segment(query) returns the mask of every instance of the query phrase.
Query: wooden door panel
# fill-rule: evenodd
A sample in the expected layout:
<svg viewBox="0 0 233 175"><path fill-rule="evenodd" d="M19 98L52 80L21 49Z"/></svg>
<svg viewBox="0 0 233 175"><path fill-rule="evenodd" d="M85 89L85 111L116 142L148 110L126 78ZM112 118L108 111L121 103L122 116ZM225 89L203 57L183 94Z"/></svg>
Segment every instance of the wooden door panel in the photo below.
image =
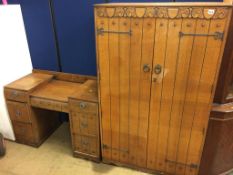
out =
<svg viewBox="0 0 233 175"><path fill-rule="evenodd" d="M208 119L210 111L213 94L213 87L217 78L216 77L218 72L216 71L220 62L221 47L223 47L223 43L221 40L217 40L212 37L210 37L207 42L206 51L201 74L196 105L195 108L195 114L193 118L192 131L190 138L189 148L187 154L187 160L186 164L195 164L199 165L202 149L204 143L205 133L207 129ZM226 20L211 20L209 30L209 35L217 31L222 33L226 27ZM185 175L198 175L198 169L190 168L191 167L186 167Z"/></svg>
<svg viewBox="0 0 233 175"><path fill-rule="evenodd" d="M180 129L182 113L184 104L185 92L187 86L188 74L190 67L190 61L193 45L194 38L192 35L191 37L187 37L180 40L179 51L178 55L176 76L174 88L173 104L172 106L170 120L168 138L167 154L166 159L168 160L175 161L176 159L178 142L179 140L179 129ZM196 20L192 19L183 19L182 24L181 31L187 33L193 33L195 32L196 24ZM166 167L166 172L171 173L175 173L176 164L173 163L168 161Z"/></svg>
<svg viewBox="0 0 233 175"><path fill-rule="evenodd" d="M151 169L157 169L157 163L156 165L158 146L159 148L158 141L158 133L159 123L160 115L159 117L160 109L160 103L162 88L162 77L164 69L162 69L161 75L157 75L153 74L152 78L151 95L150 111L149 122L148 142L147 163L147 167ZM168 24L168 20L160 19L156 19L155 40L154 50L153 67L158 64L162 67L164 67L164 63L166 50Z"/></svg>
<svg viewBox="0 0 233 175"><path fill-rule="evenodd" d="M140 81L139 100L139 112L138 139L138 152L137 165L141 167L146 167L147 159L147 153L148 127L150 98L151 92L150 94L151 80L152 63L153 57L154 45L155 23L155 19L145 18L143 21L142 46L141 67ZM148 71L144 70L145 66L148 66Z"/></svg>
<svg viewBox="0 0 233 175"><path fill-rule="evenodd" d="M130 100L129 107L129 138L129 158L130 164L136 165L137 163L137 158L138 150L137 146L138 142L138 138L139 110L138 112L139 104L139 99L140 85L141 57L142 36L142 32L143 20L136 18L132 18L131 21L131 29L133 32L133 34L130 39L130 81L130 89L129 96Z"/></svg>
<svg viewBox="0 0 233 175"><path fill-rule="evenodd" d="M129 155L127 151L129 150L129 100L130 84L129 80L130 76L130 37L127 35L120 35L119 38L119 67L120 71L119 75L120 83L119 81L120 101L120 116L119 120L120 134L119 138L120 146L120 161L126 163L128 163L128 159ZM119 31L130 31L130 27L131 23L130 19L127 19L121 18L119 22Z"/></svg>
<svg viewBox="0 0 233 175"><path fill-rule="evenodd" d="M102 149L102 154L103 158L111 160L111 153L112 155L111 149L112 145L111 144L111 127L110 96L110 92L109 79L110 77L109 72L110 74L109 65L109 37L108 33L103 34L105 35L96 35L97 50L98 62L98 73L100 78L101 76L101 79L99 79L99 93L101 98L100 101L101 120L100 125L101 123L101 128L102 145L107 145L109 149ZM106 30L108 30L109 21L108 18L99 18L98 15L95 15L96 30L102 28Z"/></svg>
<svg viewBox="0 0 233 175"><path fill-rule="evenodd" d="M185 92L185 96L183 109L182 111L180 131L179 132L177 154L176 159L173 161L177 162L176 170L176 174L180 175L184 174L187 155L187 150L188 148L190 135L192 131L191 130L193 116L195 112L196 99L197 97L199 82L202 70L203 61L205 56L206 46L208 37L204 36L199 36L201 37L194 37L193 45L190 63L188 76L187 85ZM196 23L196 27L195 34L204 34L208 33L209 29L209 20L197 20Z"/></svg>
<svg viewBox="0 0 233 175"><path fill-rule="evenodd" d="M173 101L174 91L174 85L176 76L177 62L177 58L180 38L179 37L179 33L181 29L181 24L182 20L179 19L169 20L168 23L167 40L166 47L164 64L164 68L162 84L162 89L160 103L161 101L160 116L158 132L158 143L159 147L158 148L156 165L158 170L163 171L165 171L166 165L166 159L168 135L170 118Z"/></svg>
<svg viewBox="0 0 233 175"><path fill-rule="evenodd" d="M112 160L119 161L119 151L120 145L119 141L120 135L120 127L119 123L120 113L120 88L119 90L120 84L120 79L119 56L119 35L117 34L109 34L109 64L110 70L109 74L110 74L109 80L110 86L110 96L111 102L110 100L111 120L111 127L112 133L111 131L112 145ZM109 21L109 31L114 31L118 32L119 30L119 18L110 18Z"/></svg>

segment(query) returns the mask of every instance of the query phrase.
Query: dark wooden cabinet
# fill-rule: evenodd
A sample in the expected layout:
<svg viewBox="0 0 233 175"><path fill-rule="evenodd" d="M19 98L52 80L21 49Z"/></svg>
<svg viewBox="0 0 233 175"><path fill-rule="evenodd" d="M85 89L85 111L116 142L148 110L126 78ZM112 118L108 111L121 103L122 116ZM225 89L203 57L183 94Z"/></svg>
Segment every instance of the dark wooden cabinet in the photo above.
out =
<svg viewBox="0 0 233 175"><path fill-rule="evenodd" d="M200 170L200 175L218 175L224 173L229 172L233 170L233 104L227 104L223 105L215 105L212 110L210 117L210 120L206 139L202 158Z"/></svg>

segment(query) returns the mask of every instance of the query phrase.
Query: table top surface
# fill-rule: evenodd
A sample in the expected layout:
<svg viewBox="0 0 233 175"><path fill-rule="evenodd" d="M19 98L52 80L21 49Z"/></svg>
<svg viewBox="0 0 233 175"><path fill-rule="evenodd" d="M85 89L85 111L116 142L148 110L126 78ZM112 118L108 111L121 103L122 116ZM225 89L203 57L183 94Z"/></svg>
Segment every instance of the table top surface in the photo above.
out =
<svg viewBox="0 0 233 175"><path fill-rule="evenodd" d="M95 80L88 80L80 87L79 91L76 92L69 98L82 100L85 99L86 101L93 102L98 102L98 98L97 81Z"/></svg>
<svg viewBox="0 0 233 175"><path fill-rule="evenodd" d="M52 80L47 84L37 89L33 92L30 95L30 96L53 100L64 102L68 102L68 98L72 96L74 94L79 92L81 88L82 83L77 83L65 81L57 80Z"/></svg>
<svg viewBox="0 0 233 175"><path fill-rule="evenodd" d="M48 81L52 79L53 77L53 75L45 74L36 73L32 73L32 74L27 75L5 86L5 88L7 88L16 89L24 91L29 91L33 89L42 83L46 81Z"/></svg>

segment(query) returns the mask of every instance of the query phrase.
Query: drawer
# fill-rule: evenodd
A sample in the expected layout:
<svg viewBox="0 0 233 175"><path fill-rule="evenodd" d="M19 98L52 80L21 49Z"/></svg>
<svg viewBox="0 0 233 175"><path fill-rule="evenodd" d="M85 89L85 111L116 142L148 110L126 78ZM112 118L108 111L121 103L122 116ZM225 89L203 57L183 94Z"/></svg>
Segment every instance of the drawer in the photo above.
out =
<svg viewBox="0 0 233 175"><path fill-rule="evenodd" d="M82 112L97 113L98 111L98 105L96 103L92 103L83 101L75 100L70 100L71 110L74 111Z"/></svg>
<svg viewBox="0 0 233 175"><path fill-rule="evenodd" d="M74 143L74 147L75 151L81 152L87 154L98 156L99 154L99 143L97 137L91 137L80 135L78 135L74 134L73 137L74 142L72 143Z"/></svg>
<svg viewBox="0 0 233 175"><path fill-rule="evenodd" d="M4 90L5 98L9 100L17 101L22 102L27 102L28 98L27 92L17 90L11 89L9 89L5 88Z"/></svg>
<svg viewBox="0 0 233 175"><path fill-rule="evenodd" d="M68 110L67 103L59 102L51 100L44 99L33 97L31 97L30 100L31 106L40 108L45 109L56 111L63 112L68 112Z"/></svg>
<svg viewBox="0 0 233 175"><path fill-rule="evenodd" d="M71 116L72 128L73 131L72 132L76 134L82 134L86 135L97 136L99 132L97 131L99 130L98 123L98 119L96 114L92 113L84 113L72 112Z"/></svg>
<svg viewBox="0 0 233 175"><path fill-rule="evenodd" d="M12 121L26 122L28 122L26 123L31 122L30 118L29 109L28 105L26 103L22 103L18 102L7 101L7 105L9 114Z"/></svg>
<svg viewBox="0 0 233 175"><path fill-rule="evenodd" d="M12 125L13 123L14 134L15 132L16 141L22 143L33 143L33 135L32 126L33 125L24 123L18 122L13 122Z"/></svg>

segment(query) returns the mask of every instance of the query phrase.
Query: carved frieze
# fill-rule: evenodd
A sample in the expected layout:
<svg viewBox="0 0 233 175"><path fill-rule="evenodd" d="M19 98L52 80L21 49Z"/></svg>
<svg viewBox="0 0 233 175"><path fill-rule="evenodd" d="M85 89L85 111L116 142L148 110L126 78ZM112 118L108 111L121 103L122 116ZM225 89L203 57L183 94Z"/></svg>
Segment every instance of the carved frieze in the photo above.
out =
<svg viewBox="0 0 233 175"><path fill-rule="evenodd" d="M159 7L155 6L157 7L96 7L96 10L97 16L102 17L126 17L131 18L129 17L138 18L188 18L209 19L221 19L225 18L228 14L229 8L227 7Z"/></svg>

